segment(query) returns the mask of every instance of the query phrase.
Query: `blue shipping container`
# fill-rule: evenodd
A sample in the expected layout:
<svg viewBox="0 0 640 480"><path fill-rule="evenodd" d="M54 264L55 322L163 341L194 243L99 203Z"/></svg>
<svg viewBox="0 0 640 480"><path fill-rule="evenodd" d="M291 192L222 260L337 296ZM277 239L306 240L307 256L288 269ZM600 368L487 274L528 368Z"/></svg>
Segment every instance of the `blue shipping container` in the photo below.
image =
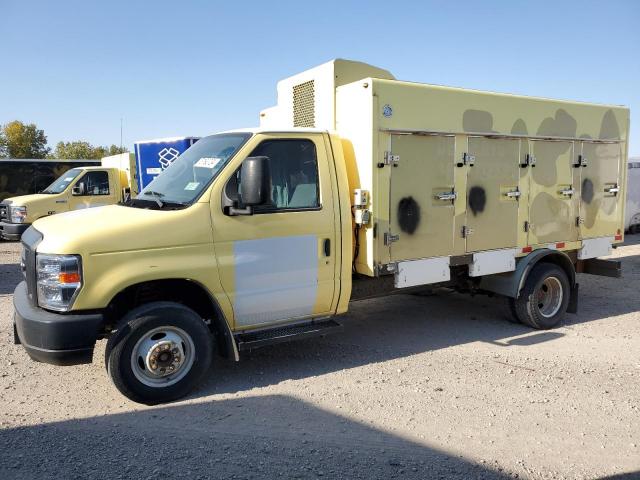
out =
<svg viewBox="0 0 640 480"><path fill-rule="evenodd" d="M197 141L200 137L174 137L154 140L135 142L135 151L137 167L137 180L139 191L140 191L173 162L176 158Z"/></svg>

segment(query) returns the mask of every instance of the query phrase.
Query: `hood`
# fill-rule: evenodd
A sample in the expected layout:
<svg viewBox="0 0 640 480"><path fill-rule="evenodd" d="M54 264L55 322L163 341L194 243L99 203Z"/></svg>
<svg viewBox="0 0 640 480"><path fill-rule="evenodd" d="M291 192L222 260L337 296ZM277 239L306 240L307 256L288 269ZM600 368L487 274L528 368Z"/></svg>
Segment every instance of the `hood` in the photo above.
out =
<svg viewBox="0 0 640 480"><path fill-rule="evenodd" d="M43 240L38 247L38 251L44 253L76 254L87 255L101 253L159 249L212 242L212 236L210 207L208 203L197 203L187 208L179 210L150 210L117 205L112 205L63 213L37 220L32 226L43 234Z"/></svg>
<svg viewBox="0 0 640 480"><path fill-rule="evenodd" d="M57 195L43 194L31 194L7 198L1 203L6 203L11 204L15 206L27 206L49 201Z"/></svg>

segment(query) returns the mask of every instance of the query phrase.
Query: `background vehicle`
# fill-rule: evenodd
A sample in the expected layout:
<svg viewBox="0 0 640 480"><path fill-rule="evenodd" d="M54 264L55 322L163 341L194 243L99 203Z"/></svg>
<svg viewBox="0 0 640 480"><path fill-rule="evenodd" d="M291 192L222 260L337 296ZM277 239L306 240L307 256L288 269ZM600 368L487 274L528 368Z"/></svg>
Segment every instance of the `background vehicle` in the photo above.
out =
<svg viewBox="0 0 640 480"><path fill-rule="evenodd" d="M19 240L23 232L37 219L62 212L112 204L122 201L137 193L137 189L131 190L131 173L135 171L135 160L133 154L127 153L103 158L100 166L79 166L66 171L52 183L38 193L34 194L8 198L0 203L0 238L7 240Z"/></svg>
<svg viewBox="0 0 640 480"><path fill-rule="evenodd" d="M135 151L137 166L137 180L138 190L142 190L146 186L175 160L182 153L197 141L199 137L170 137L144 141L135 142Z"/></svg>
<svg viewBox="0 0 640 480"><path fill-rule="evenodd" d="M128 203L41 219L23 234L25 279L14 291L16 336L32 358L48 363L69 364L91 362L96 339L107 337L107 370L118 390L132 399L150 404L183 397L208 370L214 351L237 360L242 350L339 329L333 317L347 311L350 301L433 285L445 285L461 291L496 294L507 298L513 320L541 329L553 328L567 312L577 312L578 291L576 272L619 277L620 262L597 259L622 240L629 112L627 108L524 97L397 81L386 70L338 59L278 83L278 106L261 112L262 128L233 131L202 138Z"/></svg>
<svg viewBox="0 0 640 480"><path fill-rule="evenodd" d="M628 182L625 212L625 231L632 233L640 233L640 157L629 158L628 167Z"/></svg>
<svg viewBox="0 0 640 480"><path fill-rule="evenodd" d="M37 193L45 188L66 171L72 168L84 166L100 165L100 161L96 160L69 160L47 159L0 159L0 201L10 197Z"/></svg>

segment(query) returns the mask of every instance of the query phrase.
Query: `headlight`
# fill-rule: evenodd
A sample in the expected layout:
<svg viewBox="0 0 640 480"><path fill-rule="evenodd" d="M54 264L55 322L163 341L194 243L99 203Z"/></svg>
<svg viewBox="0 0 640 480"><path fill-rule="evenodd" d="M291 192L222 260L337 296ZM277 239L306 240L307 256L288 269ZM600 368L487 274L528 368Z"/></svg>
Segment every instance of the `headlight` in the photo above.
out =
<svg viewBox="0 0 640 480"><path fill-rule="evenodd" d="M68 311L70 308L82 285L82 276L80 260L80 256L70 255L59 255L37 254L36 260L37 266L37 291L38 303L41 307L57 311Z"/></svg>
<svg viewBox="0 0 640 480"><path fill-rule="evenodd" d="M26 218L27 214L27 208L24 206L9 206L9 217L11 223L23 223Z"/></svg>

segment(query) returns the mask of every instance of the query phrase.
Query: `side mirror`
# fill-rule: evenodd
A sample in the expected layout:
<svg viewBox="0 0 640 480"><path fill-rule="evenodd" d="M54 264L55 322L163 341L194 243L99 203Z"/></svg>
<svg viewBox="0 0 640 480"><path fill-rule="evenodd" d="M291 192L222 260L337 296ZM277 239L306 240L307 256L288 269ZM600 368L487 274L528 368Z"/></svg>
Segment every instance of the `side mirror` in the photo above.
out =
<svg viewBox="0 0 640 480"><path fill-rule="evenodd" d="M245 206L255 206L264 204L270 199L271 193L271 180L269 159L265 156L249 157L242 162L241 172L240 201Z"/></svg>
<svg viewBox="0 0 640 480"><path fill-rule="evenodd" d="M254 206L262 205L268 202L271 197L271 178L269 158L265 156L260 156L256 157L248 157L243 161L240 172L240 182L238 196L238 200L233 200L233 206L229 206L225 207L225 214L232 216L241 215L252 215Z"/></svg>
<svg viewBox="0 0 640 480"><path fill-rule="evenodd" d="M79 182L79 183L72 187L72 195L76 196L80 196L85 194L85 186L83 182Z"/></svg>

